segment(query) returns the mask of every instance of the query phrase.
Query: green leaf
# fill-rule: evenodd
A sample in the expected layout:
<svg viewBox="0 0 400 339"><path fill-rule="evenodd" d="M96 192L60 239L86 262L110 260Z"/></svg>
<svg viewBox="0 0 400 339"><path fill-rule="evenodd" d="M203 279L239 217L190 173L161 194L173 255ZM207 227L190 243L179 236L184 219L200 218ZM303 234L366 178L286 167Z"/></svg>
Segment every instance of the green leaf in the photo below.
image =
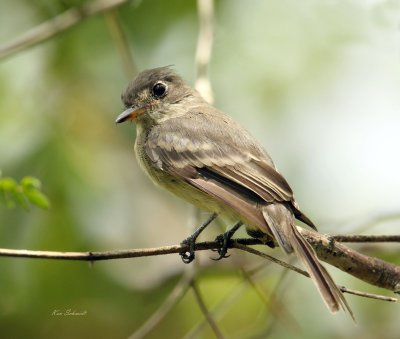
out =
<svg viewBox="0 0 400 339"><path fill-rule="evenodd" d="M4 178L0 178L0 203L4 204L8 208L13 208L17 205L20 206L26 210L29 210L30 203L38 207L46 209L50 208L50 203L48 199L40 190L41 186L41 182L37 179L30 176L25 176L19 184L12 178L8 177Z"/></svg>
<svg viewBox="0 0 400 339"><path fill-rule="evenodd" d="M9 177L5 177L7 178L0 179L0 189L10 192L10 191L14 191L16 190L18 186L15 180Z"/></svg>
<svg viewBox="0 0 400 339"><path fill-rule="evenodd" d="M24 177L21 181L21 184L24 190L25 189L38 189L38 191L41 187L41 183L38 179L33 177L27 176L28 177Z"/></svg>
<svg viewBox="0 0 400 339"><path fill-rule="evenodd" d="M20 188L20 187L17 188L19 189L12 192L11 193L11 194L15 202L20 206L26 210L29 210L29 205L27 199L27 198Z"/></svg>
<svg viewBox="0 0 400 339"><path fill-rule="evenodd" d="M47 209L50 207L50 203L47 197L41 192L35 189L28 189L23 191L28 200L33 204L37 206L42 208Z"/></svg>
<svg viewBox="0 0 400 339"><path fill-rule="evenodd" d="M15 207L15 203L9 196L9 192L3 190L2 192L3 194L5 206L9 209L13 208Z"/></svg>

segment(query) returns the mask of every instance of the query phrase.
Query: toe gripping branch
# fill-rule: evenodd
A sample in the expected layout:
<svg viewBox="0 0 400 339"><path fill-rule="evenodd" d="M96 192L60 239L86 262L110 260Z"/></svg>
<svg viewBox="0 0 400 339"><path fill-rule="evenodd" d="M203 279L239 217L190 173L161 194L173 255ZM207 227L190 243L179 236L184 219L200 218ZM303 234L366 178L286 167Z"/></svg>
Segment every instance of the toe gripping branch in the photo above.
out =
<svg viewBox="0 0 400 339"><path fill-rule="evenodd" d="M213 220L215 220L218 214L217 213L213 213L201 226L196 229L194 233L184 240L181 243L182 246L186 246L189 248L179 253L181 257L183 262L187 264L190 263L194 260L195 256L195 244L196 240L201 233Z"/></svg>
<svg viewBox="0 0 400 339"><path fill-rule="evenodd" d="M217 236L215 240L220 244L220 248L214 251L217 251L219 255L217 258L210 258L216 261L229 257L229 255L227 255L228 249L229 244L232 237L235 233L242 225L243 223L239 221L230 229L226 232L218 236Z"/></svg>
<svg viewBox="0 0 400 339"><path fill-rule="evenodd" d="M212 221L216 219L218 213L213 213L201 226L196 229L194 233L187 238L181 242L181 245L187 247L187 249L179 253L181 257L183 262L187 264L192 262L195 257L195 244L198 237ZM216 237L216 241L220 244L220 248L216 249L219 255L217 258L211 258L214 260L220 260L229 257L227 254L228 250L228 247L232 237L235 233L243 224L240 220L230 229L226 232Z"/></svg>

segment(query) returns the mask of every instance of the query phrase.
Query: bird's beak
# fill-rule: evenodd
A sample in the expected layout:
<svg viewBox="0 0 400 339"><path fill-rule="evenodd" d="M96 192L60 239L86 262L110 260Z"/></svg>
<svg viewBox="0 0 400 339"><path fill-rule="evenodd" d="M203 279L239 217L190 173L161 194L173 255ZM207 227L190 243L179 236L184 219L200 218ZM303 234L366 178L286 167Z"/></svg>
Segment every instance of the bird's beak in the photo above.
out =
<svg viewBox="0 0 400 339"><path fill-rule="evenodd" d="M118 123L122 123L126 121L127 120L135 120L139 115L143 114L146 110L146 106L142 107L131 107L122 112L117 118L115 122Z"/></svg>

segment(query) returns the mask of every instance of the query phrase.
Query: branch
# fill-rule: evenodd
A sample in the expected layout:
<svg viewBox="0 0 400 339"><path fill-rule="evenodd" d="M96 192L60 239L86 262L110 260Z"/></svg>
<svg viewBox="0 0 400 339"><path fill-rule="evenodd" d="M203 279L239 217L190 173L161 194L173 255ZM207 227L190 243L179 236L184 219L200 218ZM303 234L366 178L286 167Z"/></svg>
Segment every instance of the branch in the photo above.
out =
<svg viewBox="0 0 400 339"><path fill-rule="evenodd" d="M399 300L396 298L390 297L363 292L358 291L346 288L345 286L340 286L340 290L345 293L351 294L363 297L368 298L385 301L392 302L396 302Z"/></svg>
<svg viewBox="0 0 400 339"><path fill-rule="evenodd" d="M206 320L210 326L215 336L219 339L223 339L224 337L221 331L217 325L214 319L210 313L206 305L198 287L196 283L193 279L190 284L195 296L195 298Z"/></svg>
<svg viewBox="0 0 400 339"><path fill-rule="evenodd" d="M243 245L235 243L234 247L255 255L256 255L269 260L272 258L274 262L278 263L280 265L296 272L306 277L310 278L310 274L307 272L289 264L280 262L276 262L278 260L268 255L253 248ZM338 286L342 292L364 297L386 301L393 302L397 302L398 300L397 298L393 298L380 295L363 292L358 291L347 288L343 286Z"/></svg>
<svg viewBox="0 0 400 339"><path fill-rule="evenodd" d="M319 258L324 261L361 280L375 286L399 293L400 291L400 267L382 260L364 255L333 240L328 236L304 229L299 227L298 229L314 248ZM0 249L0 256L34 258L40 258L62 260L94 261L140 257L161 255L179 253L188 249L188 245L174 245L155 248L123 250L96 252L67 252ZM306 272L273 257L249 247L249 245L263 245L258 239L238 239L233 241L229 244L229 248L235 248L243 250L259 255L284 267L295 271L298 273L308 276ZM197 243L195 247L196 251L214 249L218 249L221 245L216 241Z"/></svg>
<svg viewBox="0 0 400 339"><path fill-rule="evenodd" d="M241 270L242 274L247 282L253 289L258 296L265 305L273 317L269 322L271 324L277 321L281 322L291 333L292 335L296 335L300 331L301 327L296 320L292 315L288 309L282 304L282 300L276 296L277 288L280 285L281 281L284 277L287 270L282 270L283 273L274 288L273 291L269 291L268 296L266 293L266 286L257 283L254 276L257 272L250 272L243 268Z"/></svg>
<svg viewBox="0 0 400 339"><path fill-rule="evenodd" d="M212 103L213 101L213 94L211 84L207 72L211 56L213 43L213 0L197 0L198 13L200 24L200 28L198 37L195 61L196 61L196 69L197 73L195 85L195 89L200 93L207 102Z"/></svg>
<svg viewBox="0 0 400 339"><path fill-rule="evenodd" d="M182 277L160 307L131 335L130 335L128 339L141 339L146 337L161 321L170 311L174 305L176 305L186 293L193 278L190 274L184 274Z"/></svg>
<svg viewBox="0 0 400 339"><path fill-rule="evenodd" d="M356 277L372 285L380 287L399 293L400 291L400 267L376 258L364 255L337 242L329 236L323 235L313 231L298 227L298 229L315 250L320 259L338 268L343 271Z"/></svg>
<svg viewBox="0 0 400 339"><path fill-rule="evenodd" d="M400 235L335 235L328 237L331 239L335 241L349 243L347 242L356 243L366 243L387 242L400 242Z"/></svg>
<svg viewBox="0 0 400 339"><path fill-rule="evenodd" d="M118 12L114 9L105 12L104 16L109 28L109 30L121 58L122 63L124 72L130 80L132 76L138 73L138 69L136 65L127 40L126 35L125 35L120 22L118 18Z"/></svg>
<svg viewBox="0 0 400 339"><path fill-rule="evenodd" d="M45 41L81 22L84 18L106 11L117 6L119 6L127 2L129 0L96 0L88 3L80 7L76 7L68 10L48 21L44 22L22 34L4 45L0 46L0 58L4 58Z"/></svg>
<svg viewBox="0 0 400 339"><path fill-rule="evenodd" d="M38 258L61 260L66 260L89 261L91 262L103 260L122 259L129 258L153 256L178 253L189 249L187 245L173 245L171 246L166 246L154 248L121 250L94 252L95 251L85 252L70 252L48 251L21 250L9 249L4 249L0 248L0 256L13 257ZM201 242L196 244L195 249L196 251L205 250L216 249L220 247L219 243L215 241L209 242ZM237 239L241 244L250 245L262 244L258 239Z"/></svg>

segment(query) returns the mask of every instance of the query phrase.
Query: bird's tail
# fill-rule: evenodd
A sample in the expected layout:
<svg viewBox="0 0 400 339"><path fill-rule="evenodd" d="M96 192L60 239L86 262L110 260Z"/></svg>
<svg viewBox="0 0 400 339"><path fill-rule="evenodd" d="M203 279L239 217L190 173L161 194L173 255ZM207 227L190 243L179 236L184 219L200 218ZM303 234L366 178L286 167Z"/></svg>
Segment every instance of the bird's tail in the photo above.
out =
<svg viewBox="0 0 400 339"><path fill-rule="evenodd" d="M297 229L294 220L294 214L281 204L271 204L263 207L263 215L271 231L282 249L287 253L295 252L298 257L306 268L313 282L314 282L324 301L331 312L335 313L341 308L347 311L354 320L354 316L352 311L343 295L342 291L339 289L328 272L319 261L312 247L303 237Z"/></svg>

